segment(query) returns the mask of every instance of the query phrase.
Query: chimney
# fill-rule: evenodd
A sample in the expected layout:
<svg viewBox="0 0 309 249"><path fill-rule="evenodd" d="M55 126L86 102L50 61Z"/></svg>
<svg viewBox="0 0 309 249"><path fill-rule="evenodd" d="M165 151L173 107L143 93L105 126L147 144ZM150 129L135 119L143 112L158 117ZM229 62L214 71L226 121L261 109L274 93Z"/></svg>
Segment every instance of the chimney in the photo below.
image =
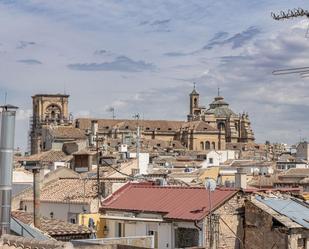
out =
<svg viewBox="0 0 309 249"><path fill-rule="evenodd" d="M237 173L235 173L235 186L236 188L245 189L247 188L247 176L246 172L244 168L237 168Z"/></svg>
<svg viewBox="0 0 309 249"><path fill-rule="evenodd" d="M10 232L11 203L12 183L13 158L14 150L15 121L16 111L19 108L11 105L0 106L1 110L1 120L0 155L0 235L5 234L9 234Z"/></svg>
<svg viewBox="0 0 309 249"><path fill-rule="evenodd" d="M90 144L92 145L96 145L96 138L98 130L98 121L96 120L92 120L91 123L91 134L90 138L91 138Z"/></svg>

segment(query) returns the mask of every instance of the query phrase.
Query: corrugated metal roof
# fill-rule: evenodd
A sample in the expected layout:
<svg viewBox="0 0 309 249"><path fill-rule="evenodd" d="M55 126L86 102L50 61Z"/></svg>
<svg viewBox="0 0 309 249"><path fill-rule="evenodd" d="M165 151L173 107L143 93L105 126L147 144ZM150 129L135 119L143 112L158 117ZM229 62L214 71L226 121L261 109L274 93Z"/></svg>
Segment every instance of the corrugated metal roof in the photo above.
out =
<svg viewBox="0 0 309 249"><path fill-rule="evenodd" d="M208 214L210 210L208 191L204 188L182 187L171 187L131 183L129 183L117 191L110 197L103 201L103 210L106 209L130 211L151 212L162 213L164 218L170 219L189 220L200 220ZM236 190L226 189L217 189L211 193L212 209L216 208L238 192Z"/></svg>
<svg viewBox="0 0 309 249"><path fill-rule="evenodd" d="M286 216L295 222L303 226L308 229L309 229L309 209L307 205L301 203L289 198L287 199L275 197L265 197L257 196L256 199L261 202L265 204L277 212L281 214Z"/></svg>

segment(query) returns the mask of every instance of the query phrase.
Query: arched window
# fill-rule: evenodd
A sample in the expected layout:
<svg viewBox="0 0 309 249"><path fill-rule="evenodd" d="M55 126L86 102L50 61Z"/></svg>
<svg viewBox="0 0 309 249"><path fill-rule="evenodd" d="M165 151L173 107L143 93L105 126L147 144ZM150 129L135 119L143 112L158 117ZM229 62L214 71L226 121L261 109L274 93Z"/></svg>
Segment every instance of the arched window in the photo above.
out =
<svg viewBox="0 0 309 249"><path fill-rule="evenodd" d="M197 108L198 107L197 98L194 98L193 103L194 101L194 107Z"/></svg>
<svg viewBox="0 0 309 249"><path fill-rule="evenodd" d="M57 119L60 119L61 115L61 110L59 106L55 104L52 104L48 106L45 111L45 116L47 121L57 121Z"/></svg>
<svg viewBox="0 0 309 249"><path fill-rule="evenodd" d="M238 124L239 123L235 122L235 128L237 132L238 130Z"/></svg>
<svg viewBox="0 0 309 249"><path fill-rule="evenodd" d="M215 142L212 142L212 149L216 149L216 147Z"/></svg>
<svg viewBox="0 0 309 249"><path fill-rule="evenodd" d="M204 150L204 142L200 142L200 150Z"/></svg>
<svg viewBox="0 0 309 249"><path fill-rule="evenodd" d="M223 122L220 122L220 124L219 122L217 126L219 130L225 130L225 124Z"/></svg>
<svg viewBox="0 0 309 249"><path fill-rule="evenodd" d="M209 150L210 148L210 143L211 142L207 141L205 143L205 150Z"/></svg>

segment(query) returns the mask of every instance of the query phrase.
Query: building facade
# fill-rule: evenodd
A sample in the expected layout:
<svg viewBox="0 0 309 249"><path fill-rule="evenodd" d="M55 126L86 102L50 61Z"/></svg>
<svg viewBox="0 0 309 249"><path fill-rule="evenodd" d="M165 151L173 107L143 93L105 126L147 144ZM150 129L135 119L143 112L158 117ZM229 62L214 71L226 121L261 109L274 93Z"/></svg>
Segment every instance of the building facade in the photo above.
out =
<svg viewBox="0 0 309 249"><path fill-rule="evenodd" d="M72 124L72 119L69 114L68 109L68 101L69 95L63 94L37 94L32 96L33 106L33 115L30 121L30 140L31 144L30 148L31 154L35 154L43 151L42 132L43 128L45 127L64 125L68 125Z"/></svg>
<svg viewBox="0 0 309 249"><path fill-rule="evenodd" d="M31 142L31 154L33 154L56 147L60 150L59 143L54 142L59 140L61 145L65 142L71 142L77 140L74 136L71 141L69 135L74 133L72 132L64 132L68 135L59 137L49 135L55 133L57 127L70 126L75 129L74 134L82 132L88 136L88 142L90 146L95 146L95 141L98 137L103 138L108 146L113 143L133 145L137 143L137 127L140 131L139 139L146 141L144 142L157 140L160 148L160 141L171 144L167 147L175 148L177 144L189 150L199 151L208 150L226 150L228 143L250 143L254 142L254 136L249 119L247 114L236 115L230 108L228 103L224 101L223 97L217 96L207 109L199 105L199 95L194 88L190 95L190 111L187 121L157 120L96 119L82 118L75 120L75 127L72 126L72 117L70 117L68 110L68 101L69 95L55 94L38 94L33 97L33 115L30 134ZM81 135L78 139L84 141Z"/></svg>
<svg viewBox="0 0 309 249"><path fill-rule="evenodd" d="M218 94L210 104L208 108L200 106L199 99L200 95L199 95L194 86L194 88L190 95L190 110L187 118L189 122L191 121L202 120L211 126L218 129L220 136L223 136L226 143L248 142L252 142L255 140L248 114L246 113L241 114L237 114L230 108L228 103L224 99L223 97Z"/></svg>

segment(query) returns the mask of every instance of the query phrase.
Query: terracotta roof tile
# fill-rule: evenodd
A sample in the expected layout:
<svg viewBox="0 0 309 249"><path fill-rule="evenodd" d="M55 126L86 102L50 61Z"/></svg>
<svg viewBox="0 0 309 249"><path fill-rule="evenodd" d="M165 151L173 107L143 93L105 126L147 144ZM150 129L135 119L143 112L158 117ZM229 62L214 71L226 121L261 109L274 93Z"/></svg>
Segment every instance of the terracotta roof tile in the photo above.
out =
<svg viewBox="0 0 309 249"><path fill-rule="evenodd" d="M69 223L61 220L55 219L50 219L45 217L41 217L41 226L40 230L41 230L51 236L67 235L84 234L91 234L91 232L89 228L88 227L76 224ZM12 211L11 215L15 218L22 222L26 224L31 225L33 224L33 214L31 213L26 212L22 211Z"/></svg>
<svg viewBox="0 0 309 249"><path fill-rule="evenodd" d="M29 156L21 157L17 160L21 162L28 161L34 161L47 162L66 161L67 159L71 159L62 151L51 150L43 152L36 154L31 155Z"/></svg>
<svg viewBox="0 0 309 249"><path fill-rule="evenodd" d="M139 125L141 126L143 130L148 131L152 131L156 130L168 132L176 131L176 130L180 129L184 122L185 121L180 121L160 120L139 120ZM135 120L124 120L120 119L116 120L110 119L98 119L98 126L100 130L106 130L114 128L123 129L136 130L137 125L137 121ZM79 128L83 130L90 129L91 127L91 120L94 120L92 119L84 118L80 118L76 120L76 124L77 123Z"/></svg>
<svg viewBox="0 0 309 249"><path fill-rule="evenodd" d="M51 240L44 241L26 238L25 237L17 236L6 234L5 234L1 236L1 240L0 243L2 244L1 247L2 248L15 249L13 248L19 249L23 248L32 249L63 249L68 247L68 243L56 241L51 239Z"/></svg>
<svg viewBox="0 0 309 249"><path fill-rule="evenodd" d="M72 203L89 203L95 198L97 194L95 189L96 183L96 179L89 179L85 180L78 178L60 178L59 180L53 181L48 183L42 187L40 196L42 202L46 201L47 202L66 202L70 201ZM22 200L29 201L33 201L33 193L32 189L27 190L20 199ZM85 185L85 194L84 191L84 183Z"/></svg>
<svg viewBox="0 0 309 249"><path fill-rule="evenodd" d="M57 138L64 139L86 139L86 136L83 130L70 126L54 126L56 127L51 126L53 127L48 127L48 129L53 136Z"/></svg>

